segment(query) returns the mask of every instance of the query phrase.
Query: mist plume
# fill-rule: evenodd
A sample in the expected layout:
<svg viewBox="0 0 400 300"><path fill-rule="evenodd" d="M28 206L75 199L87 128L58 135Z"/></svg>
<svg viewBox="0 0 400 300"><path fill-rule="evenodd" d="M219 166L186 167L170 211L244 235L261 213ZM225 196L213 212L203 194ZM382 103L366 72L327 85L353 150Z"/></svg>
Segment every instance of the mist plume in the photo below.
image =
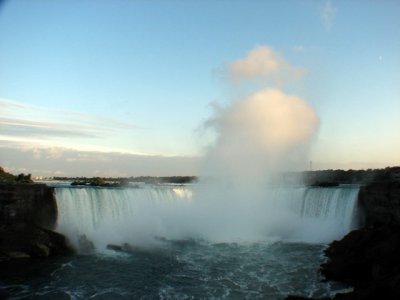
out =
<svg viewBox="0 0 400 300"><path fill-rule="evenodd" d="M112 195L103 195L107 202L114 201L117 209L124 205L123 211L127 218L115 224L110 209L104 210L104 214L110 217L98 219L104 229L89 234L105 244L111 238L114 243L120 243L127 240L139 244L151 243L150 239L157 236L172 239L199 238L214 242L255 242L259 240L271 240L282 239L306 241L319 241L339 235L343 232L336 230L337 221L304 218L298 209L306 199L302 197L304 190L268 185L270 175L293 167L304 159L319 123L318 116L310 105L298 96L292 95L275 86L269 79L292 80L299 69L291 66L269 47L256 47L243 59L232 63L225 71L232 76L232 90L237 92L235 79L243 83L250 83L260 80L255 86L263 82L262 87L236 97L223 106L215 105L214 113L207 121L205 126L215 131L216 139L208 149L203 162L203 171L200 184L191 187L190 193L176 188L155 191L155 198L150 189L129 190L130 195L119 195L129 199L138 193L136 201L120 201L119 197L113 200ZM66 191L63 195L64 200L77 198ZM95 193L89 198L93 202L97 202ZM59 205L71 205L71 200ZM157 198L162 195L165 202ZM77 211L66 207L66 211ZM203 184L207 178L207 184Z"/></svg>
<svg viewBox="0 0 400 300"><path fill-rule="evenodd" d="M226 72L227 72L227 76L233 84L239 84L248 81L260 82L264 84L270 83L275 84L285 81L292 80L292 79L297 80L301 79L306 72L303 68L298 67L294 67L287 63L281 55L268 46L257 46L247 54L245 58L236 60L228 65Z"/></svg>
<svg viewBox="0 0 400 300"><path fill-rule="evenodd" d="M305 72L302 68L294 67L284 60L282 56L266 46L257 46L247 54L246 58L237 60L228 65L226 71L231 81L232 86L242 83L257 83L258 90L253 90L243 96L230 100L225 107L215 106L214 114L205 125L215 131L216 135L215 143L209 147L204 164L204 174L211 177L224 178L237 178L252 181L261 176L266 176L270 173L295 168L304 161L310 144L318 127L319 119L313 108L304 100L297 96L289 94L279 88L281 82L300 79ZM260 88L258 83L262 83Z"/></svg>

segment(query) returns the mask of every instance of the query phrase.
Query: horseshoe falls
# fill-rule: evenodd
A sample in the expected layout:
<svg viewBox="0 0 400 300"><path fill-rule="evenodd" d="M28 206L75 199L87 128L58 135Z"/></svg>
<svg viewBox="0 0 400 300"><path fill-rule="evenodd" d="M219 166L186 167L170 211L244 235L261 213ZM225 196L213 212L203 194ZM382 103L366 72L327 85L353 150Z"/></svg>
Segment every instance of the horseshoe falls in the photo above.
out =
<svg viewBox="0 0 400 300"><path fill-rule="evenodd" d="M25 276L24 284L6 284L0 288L13 294L15 299L221 299L257 299L280 300L291 294L313 297L326 297L349 288L345 285L333 282L324 282L318 271L320 265L324 260L323 251L330 241L340 238L357 225L357 197L359 188L355 186L342 186L329 188L311 187L284 187L268 188L264 193L250 188L237 190L232 186L215 189L211 186L198 184L187 186L147 185L137 188L56 187L56 195L58 210L58 231L66 235L77 250L74 256L34 262L28 266L15 264L6 271L9 278Z"/></svg>
<svg viewBox="0 0 400 300"><path fill-rule="evenodd" d="M289 241L319 243L324 243L340 238L355 226L357 213L356 206L358 187L344 187L324 188L318 187L274 188L264 193L256 195L251 191L243 196L233 192L215 191L210 193L207 186L147 186L140 188L57 188L56 195L59 211L59 231L66 234L75 244L78 237L84 235L101 249L108 244L130 243L141 246L146 246L161 239L201 239L213 242L254 242L262 240L273 241Z"/></svg>

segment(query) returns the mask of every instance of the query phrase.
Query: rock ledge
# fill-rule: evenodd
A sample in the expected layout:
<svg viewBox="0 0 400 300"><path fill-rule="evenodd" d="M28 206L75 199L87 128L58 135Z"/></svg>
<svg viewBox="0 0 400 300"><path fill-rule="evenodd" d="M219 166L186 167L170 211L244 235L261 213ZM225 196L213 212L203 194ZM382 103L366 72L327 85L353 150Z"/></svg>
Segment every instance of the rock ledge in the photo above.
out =
<svg viewBox="0 0 400 300"><path fill-rule="evenodd" d="M57 207L54 195L54 189L42 184L2 184L0 187L0 261L11 259L15 259L44 257L62 255L67 255L73 252L65 236L53 231L57 220Z"/></svg>

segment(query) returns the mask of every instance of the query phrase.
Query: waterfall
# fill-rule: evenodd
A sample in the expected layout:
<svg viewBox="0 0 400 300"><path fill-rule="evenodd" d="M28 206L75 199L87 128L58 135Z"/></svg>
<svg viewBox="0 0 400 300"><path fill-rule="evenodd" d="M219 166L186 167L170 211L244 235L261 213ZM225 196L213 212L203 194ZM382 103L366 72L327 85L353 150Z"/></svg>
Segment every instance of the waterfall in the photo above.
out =
<svg viewBox="0 0 400 300"><path fill-rule="evenodd" d="M56 198L59 211L58 230L68 236L73 243L77 243L79 236L84 235L95 243L97 247L103 247L109 243L123 243L144 244L153 243L157 238L178 239L199 237L216 241L247 240L266 238L319 243L324 243L339 238L354 228L357 210L356 202L359 188L355 186L344 186L329 188L311 187L271 188L261 195L249 195L240 199L221 195L207 198L207 186L163 186L145 186L138 188L98 188L92 187L74 188L56 187Z"/></svg>

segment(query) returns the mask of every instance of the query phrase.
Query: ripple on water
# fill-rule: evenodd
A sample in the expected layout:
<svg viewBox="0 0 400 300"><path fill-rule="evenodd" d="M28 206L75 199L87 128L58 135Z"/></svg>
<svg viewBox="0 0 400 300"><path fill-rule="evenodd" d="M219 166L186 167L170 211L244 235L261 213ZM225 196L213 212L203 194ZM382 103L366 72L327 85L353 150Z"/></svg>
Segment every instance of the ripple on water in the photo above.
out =
<svg viewBox="0 0 400 300"><path fill-rule="evenodd" d="M326 296L345 287L340 285L322 282L318 271L324 246L296 243L275 243L261 242L252 244L228 243L215 244L202 241L164 241L159 247L126 253L118 253L106 251L91 255L74 256L67 259L51 259L44 261L34 261L9 265L13 271L9 272L0 271L3 279L0 286L0 292L12 299L117 299L281 299L288 294L319 297Z"/></svg>

